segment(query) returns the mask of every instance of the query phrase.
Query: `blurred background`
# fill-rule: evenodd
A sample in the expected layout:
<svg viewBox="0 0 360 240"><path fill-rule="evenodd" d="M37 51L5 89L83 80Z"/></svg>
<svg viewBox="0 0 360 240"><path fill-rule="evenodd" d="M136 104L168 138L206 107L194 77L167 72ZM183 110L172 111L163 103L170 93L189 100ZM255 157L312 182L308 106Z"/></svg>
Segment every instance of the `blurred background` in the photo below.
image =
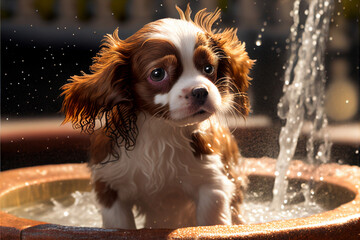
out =
<svg viewBox="0 0 360 240"><path fill-rule="evenodd" d="M218 7L222 12L222 18L214 24L216 28L234 27L238 29L238 38L245 43L250 58L256 59L256 64L251 73L252 81L249 93L252 105L252 113L245 126L255 131L241 131L236 133L240 144L254 136L260 136L250 141L262 142L263 146L255 150L249 147L242 151L244 156L255 157L267 156L276 157L278 152L277 137L282 123L277 116L277 104L282 94L283 76L288 56L288 38L292 21L290 14L293 7L293 1L287 0L150 0L1 0L1 124L2 138L1 151L1 170L25 166L55 162L86 162L87 156L84 150L88 144L87 139L83 145L75 138L54 134L47 138L38 138L36 145L27 145L24 133L28 128L19 127L19 122L34 123L33 131L47 130L46 126L58 126L61 122L62 115L59 111L61 107L60 87L66 83L70 76L80 74L80 71L89 72L89 68L105 34L112 33L118 26L120 38L125 39L137 31L146 23L165 17L179 18L175 6L185 9L189 2L194 13L203 8L213 11ZM334 12L331 19L330 32L326 54L327 84L325 108L332 129L333 153L332 161L359 165L360 122L359 77L359 0L335 0ZM252 120L268 126L266 131L252 125ZM34 149L44 152L29 160ZM67 151L55 148L63 143ZM17 132L16 137L9 137L13 131Z"/></svg>

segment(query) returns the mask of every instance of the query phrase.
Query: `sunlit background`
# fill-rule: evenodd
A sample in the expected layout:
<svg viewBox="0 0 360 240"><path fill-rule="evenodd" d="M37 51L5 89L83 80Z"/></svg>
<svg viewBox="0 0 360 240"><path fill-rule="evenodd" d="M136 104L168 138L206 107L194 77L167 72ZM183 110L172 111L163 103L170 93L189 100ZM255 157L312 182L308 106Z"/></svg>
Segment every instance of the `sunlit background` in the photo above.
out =
<svg viewBox="0 0 360 240"><path fill-rule="evenodd" d="M238 38L244 42L251 58L257 60L251 75L253 79L250 89L252 112L247 124L251 125L251 119L263 119L278 127L281 123L277 116L277 104L282 94L283 76L288 56L288 38L292 22L291 13L293 1L287 0L211 0L184 1L172 0L1 0L1 110L2 132L9 132L19 120L26 122L38 122L39 118L49 118L57 123L61 122L62 115L59 111L61 107L60 87L65 84L70 77L83 71L88 72L93 58L99 50L99 46L104 35L113 32L118 26L120 39L127 38L147 23L165 17L179 17L174 5L184 9L189 2L193 12L206 8L211 11L219 7L222 11L222 18L214 25L218 28L233 27L238 29ZM335 0L335 7L331 21L326 58L327 79L326 110L333 131L334 141L343 142L348 148L334 146L334 161L342 163L359 164L360 121L359 104L359 0ZM2 156L1 169L15 168L25 165L23 159L27 154L26 150L2 144ZM264 131L263 141L267 140L273 153L258 152L252 156L266 155L276 157L275 139ZM68 153L52 152L54 158ZM86 156L77 157L77 161L86 161ZM49 150L45 140L44 151ZM12 140L21 144L21 132L19 140ZM43 121L36 126L41 128ZM76 148L70 153L76 153Z"/></svg>

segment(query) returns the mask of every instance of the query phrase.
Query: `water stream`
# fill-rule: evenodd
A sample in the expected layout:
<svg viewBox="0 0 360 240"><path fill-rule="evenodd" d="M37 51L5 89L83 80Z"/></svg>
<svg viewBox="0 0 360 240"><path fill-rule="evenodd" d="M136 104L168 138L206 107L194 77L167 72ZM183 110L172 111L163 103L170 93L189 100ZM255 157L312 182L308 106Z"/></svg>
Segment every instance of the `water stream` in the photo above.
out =
<svg viewBox="0 0 360 240"><path fill-rule="evenodd" d="M329 29L330 19L333 6L332 0L313 0L309 1L299 0L295 0L292 14L293 22L290 35L290 56L285 73L283 91L284 94L278 105L278 116L282 119L286 120L286 124L282 127L279 140L280 150L277 161L275 174L276 176L273 194L272 208L276 210L281 209L288 201L286 194L288 183L286 177L290 162L293 158L301 130L305 121L311 123L311 131L307 143L307 160L309 164L315 165L326 162L330 156L331 144L328 139L325 129L327 125L327 120L324 110L325 84L326 80L324 62L324 58ZM310 182L310 191L305 191L305 195L306 201L310 203L312 198L313 193ZM308 5L308 9L302 9ZM303 25L303 19L306 19Z"/></svg>

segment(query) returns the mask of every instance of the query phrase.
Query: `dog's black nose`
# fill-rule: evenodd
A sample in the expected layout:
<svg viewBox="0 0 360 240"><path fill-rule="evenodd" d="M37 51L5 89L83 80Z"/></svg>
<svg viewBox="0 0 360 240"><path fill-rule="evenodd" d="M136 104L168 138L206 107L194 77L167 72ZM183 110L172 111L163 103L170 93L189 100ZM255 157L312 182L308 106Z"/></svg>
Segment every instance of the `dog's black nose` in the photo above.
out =
<svg viewBox="0 0 360 240"><path fill-rule="evenodd" d="M208 94L208 90L204 87L197 87L192 90L192 95L197 104L203 105L205 102L207 98Z"/></svg>

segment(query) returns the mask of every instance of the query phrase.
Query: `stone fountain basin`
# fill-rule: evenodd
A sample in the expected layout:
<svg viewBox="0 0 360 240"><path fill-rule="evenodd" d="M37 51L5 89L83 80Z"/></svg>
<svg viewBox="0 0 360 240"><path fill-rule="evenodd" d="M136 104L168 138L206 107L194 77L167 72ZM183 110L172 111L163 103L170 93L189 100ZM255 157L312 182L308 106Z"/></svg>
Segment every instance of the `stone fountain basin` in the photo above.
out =
<svg viewBox="0 0 360 240"><path fill-rule="evenodd" d="M322 176L322 181L316 182L317 188L316 201L322 204L324 208L331 210L304 218L270 222L261 224L222 226L197 227L174 229L150 229L130 230L108 229L64 226L27 219L20 218L0 211L0 239L102 239L106 238L141 239L220 239L226 238L247 239L360 239L360 167L332 164L328 164L319 167L316 171ZM86 164L59 164L22 168L6 171L0 173L0 209L15 206L26 204L36 201L67 195L77 190L86 191L90 190L89 179L89 173ZM247 159L244 168L250 179L248 192L258 192L264 200L271 198L271 191L274 180L273 172L275 160L266 158L260 159ZM304 182L308 175L310 168L300 161L296 161L291 165L290 184L295 187ZM301 178L295 177L300 168L303 173Z"/></svg>
<svg viewBox="0 0 360 240"><path fill-rule="evenodd" d="M0 239L122 239L226 239L230 238L243 239L360 239L360 168L353 166L333 164L324 165L316 170L323 178L317 182L318 190L316 196L316 201L321 202L328 211L305 218L277 221L260 224L225 226L217 226L171 229L151 229L129 230L108 229L64 226L17 217L1 211L2 208L20 205L70 194L77 190L89 190L89 174L86 164L76 164L72 162L86 162L89 142L88 136L79 134L68 125L59 127L61 120L55 119L34 120L30 119L7 124L2 121L1 138L1 166L3 170L17 167L21 168L0 172ZM252 119L244 126L237 126L238 130L234 133L239 142L243 155L260 156L266 155L275 156L278 151L273 143L279 131L271 122L261 119ZM272 198L271 190L274 182L275 160L268 158L246 159L244 169L250 180L248 191L259 193L264 201ZM297 187L308 178L311 168L298 160L291 165L290 184ZM359 138L346 138L345 145L351 147L348 152L354 153L354 147L358 146ZM28 166L48 164L59 163L58 165L48 165L32 167ZM343 159L353 159L354 156L343 155ZM348 136L355 131L350 129ZM298 177L299 170L303 174ZM345 135L342 130L340 136Z"/></svg>

